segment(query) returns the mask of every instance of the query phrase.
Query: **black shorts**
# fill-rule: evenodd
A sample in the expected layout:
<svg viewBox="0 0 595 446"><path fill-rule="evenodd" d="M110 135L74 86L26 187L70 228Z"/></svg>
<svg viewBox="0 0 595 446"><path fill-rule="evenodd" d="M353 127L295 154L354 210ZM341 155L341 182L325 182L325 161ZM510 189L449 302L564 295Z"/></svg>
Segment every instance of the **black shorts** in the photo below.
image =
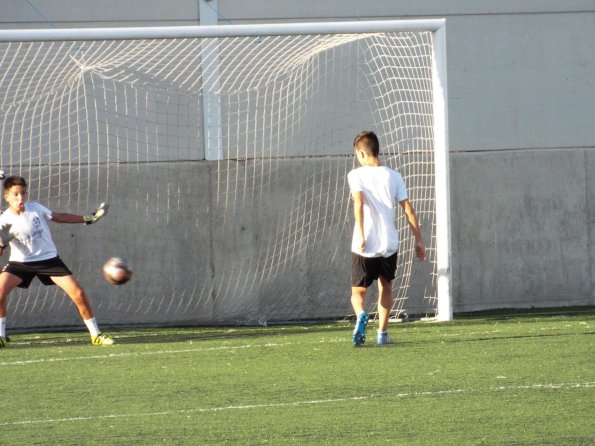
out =
<svg viewBox="0 0 595 446"><path fill-rule="evenodd" d="M398 252L388 257L364 257L358 254L352 253L352 287L363 287L367 288L376 280L381 276L391 281L395 278L398 254Z"/></svg>
<svg viewBox="0 0 595 446"><path fill-rule="evenodd" d="M32 282L33 278L37 276L44 285L55 285L51 278L53 276L67 276L73 274L58 256L52 259L30 262L22 262L10 261L2 270L2 272L7 272L22 279L22 282L17 286L21 288L28 288Z"/></svg>

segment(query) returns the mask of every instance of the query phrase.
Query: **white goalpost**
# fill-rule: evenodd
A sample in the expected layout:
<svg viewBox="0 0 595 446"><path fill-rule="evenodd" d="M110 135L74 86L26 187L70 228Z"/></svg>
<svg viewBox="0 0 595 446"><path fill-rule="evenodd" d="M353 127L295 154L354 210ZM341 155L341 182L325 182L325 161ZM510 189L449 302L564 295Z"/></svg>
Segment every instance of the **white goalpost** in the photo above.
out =
<svg viewBox="0 0 595 446"><path fill-rule="evenodd" d="M93 228L53 226L53 234L60 254L90 295L103 325L245 324L337 318L349 316L349 242L353 221L346 175L354 166L352 139L361 130L373 130L380 136L382 161L401 172L421 222L428 253L428 262L416 263L414 244L403 216L398 219L401 244L395 289L394 319L412 316L442 320L451 320L448 146L445 20L426 20L99 29L0 30L0 169L28 179L31 199L56 211L87 212L103 201L110 203L110 214ZM36 284L11 296L9 325L26 328L77 325L79 319L56 288ZM122 287L109 286L101 277L101 265L112 255L128 257L134 269L133 279Z"/></svg>

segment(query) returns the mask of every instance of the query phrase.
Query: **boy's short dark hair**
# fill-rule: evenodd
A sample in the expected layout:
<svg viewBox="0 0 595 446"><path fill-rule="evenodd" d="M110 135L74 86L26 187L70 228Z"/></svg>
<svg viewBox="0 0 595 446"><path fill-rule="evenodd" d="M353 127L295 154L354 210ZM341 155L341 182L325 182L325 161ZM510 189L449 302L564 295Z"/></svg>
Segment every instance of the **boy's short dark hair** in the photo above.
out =
<svg viewBox="0 0 595 446"><path fill-rule="evenodd" d="M4 180L3 187L4 191L8 191L11 187L16 186L21 186L25 188L27 188L27 184L25 179L23 177L19 176L9 176Z"/></svg>
<svg viewBox="0 0 595 446"><path fill-rule="evenodd" d="M354 148L364 151L367 154L378 158L380 149L379 146L379 141L377 136L374 132L370 131L363 131L357 134L354 141Z"/></svg>

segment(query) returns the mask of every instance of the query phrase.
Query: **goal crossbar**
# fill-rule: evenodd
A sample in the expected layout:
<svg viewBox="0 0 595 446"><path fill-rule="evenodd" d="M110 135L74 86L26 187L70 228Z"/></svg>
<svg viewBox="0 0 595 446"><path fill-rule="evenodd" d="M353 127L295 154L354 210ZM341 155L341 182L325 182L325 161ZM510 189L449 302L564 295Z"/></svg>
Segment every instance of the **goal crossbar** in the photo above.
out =
<svg viewBox="0 0 595 446"><path fill-rule="evenodd" d="M265 35L274 35L278 36L291 35L392 32L438 31L445 28L445 19L429 19L427 20L407 20L363 21L300 23L279 24L196 26L136 27L100 28L31 29L21 30L0 30L0 42L17 41L42 41L105 40L160 39L196 38L233 37L245 37Z"/></svg>

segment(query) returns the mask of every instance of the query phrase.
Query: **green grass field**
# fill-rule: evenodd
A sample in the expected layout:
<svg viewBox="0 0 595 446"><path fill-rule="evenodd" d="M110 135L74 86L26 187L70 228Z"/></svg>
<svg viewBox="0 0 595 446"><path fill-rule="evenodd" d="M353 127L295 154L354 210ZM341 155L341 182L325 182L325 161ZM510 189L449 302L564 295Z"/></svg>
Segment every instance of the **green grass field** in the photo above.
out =
<svg viewBox="0 0 595 446"><path fill-rule="evenodd" d="M391 326L391 333L399 343L394 346L353 348L350 323L271 327L155 329L111 331L119 344L112 347L90 347L85 333L14 334L7 348L0 349L0 445L192 445L215 444L248 445L272 444L363 445L591 445L595 443L595 310L588 309L568 315L522 314L507 316L462 317L450 323L398 323ZM369 325L368 338L372 339L376 326Z"/></svg>

